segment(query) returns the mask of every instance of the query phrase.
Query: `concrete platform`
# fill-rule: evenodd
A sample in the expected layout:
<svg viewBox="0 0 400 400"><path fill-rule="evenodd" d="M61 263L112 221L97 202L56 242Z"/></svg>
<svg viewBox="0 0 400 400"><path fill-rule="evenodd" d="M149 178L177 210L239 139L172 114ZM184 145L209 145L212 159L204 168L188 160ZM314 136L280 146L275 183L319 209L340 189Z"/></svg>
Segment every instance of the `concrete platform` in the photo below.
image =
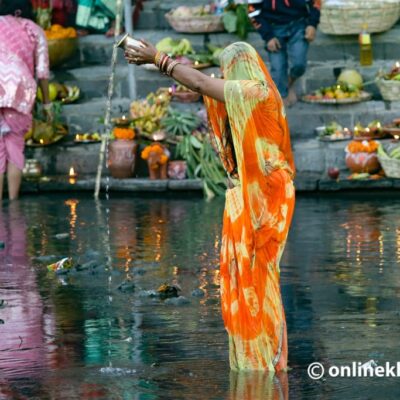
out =
<svg viewBox="0 0 400 400"><path fill-rule="evenodd" d="M101 188L102 192L155 192L178 191L183 191L187 192L194 191L203 191L203 185L201 180L194 180L188 179L180 181L168 180L132 179L114 179L110 177L103 177L101 183ZM22 193L35 193L58 192L94 192L95 186L95 178L92 176L86 176L71 182L65 174L64 176L55 176L43 178L39 180L34 179L28 180L24 180L21 189Z"/></svg>

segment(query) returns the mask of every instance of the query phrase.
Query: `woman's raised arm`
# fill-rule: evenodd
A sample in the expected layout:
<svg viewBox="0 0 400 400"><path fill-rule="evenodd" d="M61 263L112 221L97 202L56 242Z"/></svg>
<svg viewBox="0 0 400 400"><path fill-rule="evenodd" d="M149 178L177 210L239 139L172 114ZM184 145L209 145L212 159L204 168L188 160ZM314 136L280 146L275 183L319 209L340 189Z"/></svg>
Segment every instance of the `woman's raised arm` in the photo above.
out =
<svg viewBox="0 0 400 400"><path fill-rule="evenodd" d="M179 63L175 65L170 74L171 77L175 80L192 90L215 99L225 103L224 94L225 79L221 79L213 78L195 69ZM125 57L129 63L137 64L138 65L143 64L156 63L157 49L151 44L141 39L141 41L145 47L130 47L125 53ZM166 60L166 66L165 70L167 70L168 62L172 63L172 58L171 61Z"/></svg>

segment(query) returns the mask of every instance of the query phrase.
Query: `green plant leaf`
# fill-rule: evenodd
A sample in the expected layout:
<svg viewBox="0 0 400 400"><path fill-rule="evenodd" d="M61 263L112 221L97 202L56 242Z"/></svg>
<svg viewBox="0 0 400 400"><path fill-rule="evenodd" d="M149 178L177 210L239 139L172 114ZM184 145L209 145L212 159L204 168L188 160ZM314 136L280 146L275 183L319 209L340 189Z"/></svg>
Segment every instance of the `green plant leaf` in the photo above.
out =
<svg viewBox="0 0 400 400"><path fill-rule="evenodd" d="M238 5L236 10L237 20L237 33L240 39L246 39L248 33L252 25L251 24L248 16L247 9L247 4L241 4L239 5Z"/></svg>
<svg viewBox="0 0 400 400"><path fill-rule="evenodd" d="M203 145L195 136L191 135L190 137L191 143L196 149L200 149L204 146Z"/></svg>
<svg viewBox="0 0 400 400"><path fill-rule="evenodd" d="M222 18L224 26L227 32L232 33L236 32L237 28L238 17L234 11L225 11Z"/></svg>

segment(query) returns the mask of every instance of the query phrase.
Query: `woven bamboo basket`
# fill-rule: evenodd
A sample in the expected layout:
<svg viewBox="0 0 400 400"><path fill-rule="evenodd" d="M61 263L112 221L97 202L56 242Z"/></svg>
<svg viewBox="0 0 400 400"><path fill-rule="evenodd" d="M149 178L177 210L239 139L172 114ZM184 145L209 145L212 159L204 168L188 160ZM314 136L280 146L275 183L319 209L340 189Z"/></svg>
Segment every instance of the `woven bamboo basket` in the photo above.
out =
<svg viewBox="0 0 400 400"><path fill-rule="evenodd" d="M379 156L378 157L379 161L385 173L385 175L389 178L393 178L400 179L400 160L396 159L386 158Z"/></svg>
<svg viewBox="0 0 400 400"><path fill-rule="evenodd" d="M224 27L221 15L209 15L190 17L179 17L173 16L172 12L168 12L165 17L174 30L178 32L187 33L200 33L219 32L224 31Z"/></svg>
<svg viewBox="0 0 400 400"><path fill-rule="evenodd" d="M392 80L387 80L380 78L377 81L377 85L380 91L382 98L386 101L400 101L400 81Z"/></svg>
<svg viewBox="0 0 400 400"><path fill-rule="evenodd" d="M342 35L359 34L362 30L365 23L368 27L368 32L372 33L383 32L388 30L396 23L400 16L400 0L324 0L322 4L321 13L321 18L319 27L321 31L327 34L338 35Z"/></svg>

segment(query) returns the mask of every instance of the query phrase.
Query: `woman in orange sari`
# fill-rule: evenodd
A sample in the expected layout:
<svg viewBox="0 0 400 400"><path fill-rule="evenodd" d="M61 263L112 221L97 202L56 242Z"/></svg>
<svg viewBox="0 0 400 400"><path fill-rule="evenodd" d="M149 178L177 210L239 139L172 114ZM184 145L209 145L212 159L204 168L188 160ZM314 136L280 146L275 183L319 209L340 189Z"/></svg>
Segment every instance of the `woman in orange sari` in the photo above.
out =
<svg viewBox="0 0 400 400"><path fill-rule="evenodd" d="M160 70L191 89L203 94L212 130L213 141L229 177L230 187L227 191L223 225L221 257L221 294L223 319L229 335L230 365L233 370L266 370L275 372L286 370L288 353L285 316L280 291L280 274L279 263L285 244L293 212L295 199L293 182L294 166L287 121L282 100L261 58L253 47L243 42L233 43L221 53L221 67L224 79L212 78L192 68L182 65L159 52L148 42L142 41L143 47L131 47L126 52L126 57L129 62L137 64L155 63Z"/></svg>

